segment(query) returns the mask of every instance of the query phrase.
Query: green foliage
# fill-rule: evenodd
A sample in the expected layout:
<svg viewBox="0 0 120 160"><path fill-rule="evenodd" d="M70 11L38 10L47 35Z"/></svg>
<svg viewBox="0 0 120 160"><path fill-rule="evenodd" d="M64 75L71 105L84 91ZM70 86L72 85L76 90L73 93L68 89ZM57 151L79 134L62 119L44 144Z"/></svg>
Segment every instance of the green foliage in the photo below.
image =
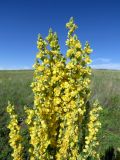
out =
<svg viewBox="0 0 120 160"><path fill-rule="evenodd" d="M9 117L7 113L6 114L6 109L5 105L7 105L9 99L12 102L10 103L14 103L16 108L16 112L18 113L19 117L20 118L18 119L26 117L25 116L23 109L24 104L28 104L30 107L33 103L33 95L30 86L32 80L32 76L33 72L31 71L0 71L0 160L10 160L12 159L11 154L12 150L8 143L9 138L8 137L9 131L6 126L7 126L9 119ZM22 98L19 98L20 97Z"/></svg>
<svg viewBox="0 0 120 160"><path fill-rule="evenodd" d="M120 71L106 70L94 70L93 72L92 79L92 83L91 87L92 89L91 102L94 98L98 98L99 101L104 107L103 111L101 113L100 120L102 124L102 127L99 134L99 138L100 146L99 150L101 153L103 155L105 151L106 150L110 147L108 146L113 146L114 148L118 148L120 145L120 117L120 82L119 84L120 78Z"/></svg>

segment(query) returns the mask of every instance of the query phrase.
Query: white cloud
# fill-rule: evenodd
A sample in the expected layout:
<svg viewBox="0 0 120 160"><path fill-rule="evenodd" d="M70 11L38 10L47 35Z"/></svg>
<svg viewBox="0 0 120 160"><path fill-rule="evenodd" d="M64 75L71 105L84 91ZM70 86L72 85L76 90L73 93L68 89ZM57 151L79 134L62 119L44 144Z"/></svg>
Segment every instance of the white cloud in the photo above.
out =
<svg viewBox="0 0 120 160"><path fill-rule="evenodd" d="M115 63L111 61L112 60L108 58L104 58L100 57L100 58L93 59L92 64L90 66L95 69L107 69L120 70L120 63Z"/></svg>
<svg viewBox="0 0 120 160"><path fill-rule="evenodd" d="M13 66L15 67L8 67L10 68L4 67L0 67L0 70L28 70L33 68L28 66L21 67L17 67Z"/></svg>
<svg viewBox="0 0 120 160"><path fill-rule="evenodd" d="M95 69L107 69L120 70L120 63L102 63L100 64L91 64L90 66Z"/></svg>
<svg viewBox="0 0 120 160"><path fill-rule="evenodd" d="M98 62L103 63L107 63L111 61L111 59L107 58L103 58L99 57L101 58L97 58L93 60L93 63L100 63Z"/></svg>

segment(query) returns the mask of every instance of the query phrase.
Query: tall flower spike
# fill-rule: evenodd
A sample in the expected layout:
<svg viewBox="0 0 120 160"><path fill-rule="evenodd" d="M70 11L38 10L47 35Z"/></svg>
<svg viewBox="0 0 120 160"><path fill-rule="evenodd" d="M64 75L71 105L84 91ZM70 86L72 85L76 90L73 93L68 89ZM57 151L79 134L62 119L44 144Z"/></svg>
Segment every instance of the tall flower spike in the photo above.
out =
<svg viewBox="0 0 120 160"><path fill-rule="evenodd" d="M70 38L71 35L72 37L72 35L77 28L78 28L76 24L75 25L74 20L72 16L67 24L66 22L66 28L70 29L69 30L68 34L68 38Z"/></svg>
<svg viewBox="0 0 120 160"><path fill-rule="evenodd" d="M11 147L12 147L13 151L12 156L14 160L22 160L23 156L22 158L23 149L22 145L21 141L22 143L22 138L20 134L20 126L18 124L17 116L14 111L14 106L11 105L10 102L8 102L7 111L9 114L10 118L10 122L8 126L8 127L10 130L9 136L10 138L9 142Z"/></svg>
<svg viewBox="0 0 120 160"><path fill-rule="evenodd" d="M100 159L99 155L96 151L96 147L100 144L99 143L97 140L97 134L101 126L101 124L99 120L98 121L99 116L99 112L103 109L102 108L99 104L98 101L95 101L91 110L90 109L89 117L89 121L87 125L88 125L88 133L86 134L85 141L85 145L83 151L84 155L83 153L84 156L82 156L86 159L88 156L89 154L89 157L94 157L96 159Z"/></svg>
<svg viewBox="0 0 120 160"><path fill-rule="evenodd" d="M85 45L84 49L85 53L89 54L93 51L90 46L88 42L86 42Z"/></svg>
<svg viewBox="0 0 120 160"><path fill-rule="evenodd" d="M49 33L47 37L46 38L46 39L48 42L52 50L55 50L60 51L60 46L59 46L57 33L52 31L52 28L50 28L49 31Z"/></svg>
<svg viewBox="0 0 120 160"><path fill-rule="evenodd" d="M34 107L35 115L33 121L33 125L29 127L30 131L31 140L30 142L34 148L29 150L33 152L32 153L31 156L36 157L40 157L37 159L42 159L44 160L46 156L49 160L49 157L55 157L55 151L52 153L50 153L51 148L52 150L56 150L57 140L57 135L59 124L59 118L57 115L60 111L58 107L58 106L61 102L60 96L59 96L61 91L59 83L64 75L64 71L65 65L63 56L60 53L60 48L59 46L57 34L52 31L52 29L50 29L48 35L44 41L41 35L38 39L38 45L40 41L41 42L38 48L39 50L38 54L37 55L37 63L35 64L35 68L34 81L32 84L32 86L34 94ZM45 41L50 45L50 49L46 48L44 44ZM28 122L32 120L28 118Z"/></svg>

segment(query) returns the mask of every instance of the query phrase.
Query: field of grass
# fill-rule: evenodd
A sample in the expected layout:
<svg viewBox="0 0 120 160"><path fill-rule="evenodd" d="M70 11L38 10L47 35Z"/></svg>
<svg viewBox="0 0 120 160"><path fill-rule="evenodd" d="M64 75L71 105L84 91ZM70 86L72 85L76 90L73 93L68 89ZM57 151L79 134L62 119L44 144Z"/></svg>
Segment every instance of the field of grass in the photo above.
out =
<svg viewBox="0 0 120 160"><path fill-rule="evenodd" d="M92 77L91 87L92 89L91 96L90 100L92 101L97 98L102 106L103 106L103 110L100 116L100 117L102 124L102 129L100 130L99 137L100 145L99 149L101 153L105 153L103 152L110 146L114 146L112 147L116 148L120 147L120 71L104 70L93 70ZM24 105L32 106L33 104L33 94L30 85L32 81L33 73L33 71L23 70L25 71L0 71L0 160L11 160L11 149L8 143L8 134L9 130L6 127L7 124L9 120L8 114L6 112L6 107L9 99L10 102L11 100L11 103L15 104L16 111L18 114L20 119L25 117L23 109ZM23 135L24 134L28 133L25 131L23 131Z"/></svg>
<svg viewBox="0 0 120 160"><path fill-rule="evenodd" d="M100 144L100 150L102 153L110 146L114 146L112 147L116 148L120 147L120 71L104 70L94 70L93 73L92 78L92 82L91 86L92 90L91 100L98 98L98 99L100 103L103 107L103 111L100 116L102 124L102 129L101 129L99 138Z"/></svg>

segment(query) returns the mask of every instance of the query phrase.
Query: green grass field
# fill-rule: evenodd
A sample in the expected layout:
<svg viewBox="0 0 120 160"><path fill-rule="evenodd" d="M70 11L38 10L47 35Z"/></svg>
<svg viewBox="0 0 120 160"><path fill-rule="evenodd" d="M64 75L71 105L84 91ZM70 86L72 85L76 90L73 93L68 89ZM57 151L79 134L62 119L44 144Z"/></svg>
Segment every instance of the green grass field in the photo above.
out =
<svg viewBox="0 0 120 160"><path fill-rule="evenodd" d="M91 85L92 91L90 100L92 101L97 98L102 106L103 106L103 110L100 116L100 117L102 124L102 128L99 133L99 137L100 145L99 149L101 153L105 153L104 152L109 146L113 146L114 148L118 148L120 145L120 71L104 70L94 70L92 74L92 80ZM6 112L6 108L8 101L8 100L15 105L16 111L18 113L19 117L24 118L24 113L23 109L24 105L32 106L33 104L33 94L30 85L32 81L33 73L33 71L23 70L25 71L0 71L0 160L10 160L11 158L10 153L11 155L11 149L8 143L8 135L9 131L6 127L7 124L9 120L9 116ZM23 133L26 134L26 132Z"/></svg>

